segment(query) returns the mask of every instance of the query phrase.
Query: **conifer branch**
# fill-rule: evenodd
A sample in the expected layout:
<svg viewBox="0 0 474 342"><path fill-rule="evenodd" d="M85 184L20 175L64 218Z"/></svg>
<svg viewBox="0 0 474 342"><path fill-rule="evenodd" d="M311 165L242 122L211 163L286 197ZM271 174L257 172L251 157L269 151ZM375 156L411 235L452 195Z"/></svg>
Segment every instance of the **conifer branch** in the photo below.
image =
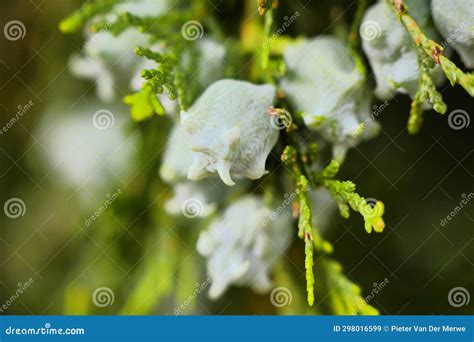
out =
<svg viewBox="0 0 474 342"><path fill-rule="evenodd" d="M307 287L307 300L311 307L314 303L314 285L313 260L314 251L325 253L332 253L332 247L330 243L326 241L320 236L318 231L312 227L313 218L309 199L307 193L310 188L309 182L301 168L297 150L292 146L287 146L282 154L281 159L292 171L295 179L296 189L298 196L298 201L296 205L296 209L298 218L298 235L305 243L305 263Z"/></svg>
<svg viewBox="0 0 474 342"><path fill-rule="evenodd" d="M365 224L365 229L369 234L373 230L376 232L383 232L385 225L382 217L384 213L384 206L382 202L378 201L375 203L368 203L366 199L355 192L356 188L355 184L349 181L341 181L334 179L338 172L340 167L339 163L333 160L327 167L317 174L316 179L317 183L329 190L339 205L341 216L348 218L350 214L350 209L360 213L363 216Z"/></svg>
<svg viewBox="0 0 474 342"><path fill-rule="evenodd" d="M436 65L440 65L444 73L449 80L452 86L459 84L467 91L470 96L474 97L474 73L465 73L461 70L451 61L443 55L444 50L442 46L427 37L422 31L414 19L410 16L408 8L403 0L386 0L387 5L393 10L399 20L405 28L410 36L415 46L417 52L420 76L418 90L412 103L408 127L409 133L415 133L419 130L422 120L423 105L427 100L432 104L435 111L442 114L446 113L447 107L443 101L441 94L437 91L430 72Z"/></svg>

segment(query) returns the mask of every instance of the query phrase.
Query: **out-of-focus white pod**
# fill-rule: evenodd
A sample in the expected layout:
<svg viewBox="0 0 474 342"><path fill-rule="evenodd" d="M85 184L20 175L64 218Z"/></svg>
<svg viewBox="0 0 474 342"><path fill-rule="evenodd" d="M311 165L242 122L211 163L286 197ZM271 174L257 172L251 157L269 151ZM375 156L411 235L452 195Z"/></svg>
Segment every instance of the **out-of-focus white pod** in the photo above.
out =
<svg viewBox="0 0 474 342"><path fill-rule="evenodd" d="M269 275L272 266L288 245L291 233L290 220L291 214L284 215L283 213L273 220L270 219L272 212L269 208L265 206L261 198L254 196L250 196L234 203L200 235L197 247L198 252L207 259L207 272L212 281L208 296L214 299L220 297L230 285L250 285L256 292L265 292L271 288L271 281Z"/></svg>
<svg viewBox="0 0 474 342"><path fill-rule="evenodd" d="M335 157L340 160L344 158L347 149L362 139L368 139L374 136L378 131L378 124L374 119L370 120L370 109L371 97L363 76L357 68L345 45L335 37L320 37L304 41L288 46L284 53L284 58L288 68L287 77L282 80L282 87L295 110L303 112L304 122L311 128L317 131L327 140L333 143Z"/></svg>
<svg viewBox="0 0 474 342"><path fill-rule="evenodd" d="M431 0L432 15L436 26L445 39L442 45L453 47L460 55L464 64L469 68L474 68L474 3L470 0Z"/></svg>

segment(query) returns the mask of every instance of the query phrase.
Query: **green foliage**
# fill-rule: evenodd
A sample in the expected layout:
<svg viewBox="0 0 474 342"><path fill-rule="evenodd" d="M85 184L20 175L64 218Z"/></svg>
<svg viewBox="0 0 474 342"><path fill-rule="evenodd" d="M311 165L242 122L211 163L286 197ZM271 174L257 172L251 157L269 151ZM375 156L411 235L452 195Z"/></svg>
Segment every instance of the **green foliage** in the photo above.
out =
<svg viewBox="0 0 474 342"><path fill-rule="evenodd" d="M60 22L59 29L64 33L72 33L76 32L82 28L88 20L97 15L105 13L111 10L115 4L121 1L119 0L96 0L89 2L85 3L81 8L67 18Z"/></svg>
<svg viewBox="0 0 474 342"><path fill-rule="evenodd" d="M349 208L359 213L363 216L365 224L365 229L369 234L373 230L376 232L383 232L385 225L382 217L384 213L384 206L382 202L378 201L375 203L368 203L367 200L355 192L356 188L355 184L349 181L341 181L334 179L339 170L339 163L333 160L331 163L316 176L317 183L323 186L329 190L339 205L341 216L348 219L350 212Z"/></svg>
<svg viewBox="0 0 474 342"><path fill-rule="evenodd" d="M178 59L176 55L171 52L161 55L144 48L137 48L136 50L137 54L153 60L158 61L158 65L155 69L145 70L142 72L142 76L146 81L143 89L148 87L156 94L162 94L165 88L167 91L171 100L177 99L177 87L175 83L175 73L178 66Z"/></svg>
<svg viewBox="0 0 474 342"><path fill-rule="evenodd" d="M274 29L274 23L273 12L272 10L268 10L265 14L264 29L264 33L265 41L270 41L273 29ZM262 68L265 72L268 68L270 59L270 44L264 44L263 49L261 53Z"/></svg>
<svg viewBox="0 0 474 342"><path fill-rule="evenodd" d="M316 273L317 277L316 286L321 289L322 297L319 302L327 307L333 315L379 315L378 311L364 300L361 296L361 289L356 285L344 276L342 266L337 262L326 257L321 257L316 264Z"/></svg>
<svg viewBox="0 0 474 342"><path fill-rule="evenodd" d="M443 101L442 96L437 90L429 71L434 67L435 63L421 51L418 48L419 70L420 75L419 80L419 84L417 92L411 106L411 110L408 125L408 129L409 133L414 134L418 132L421 126L423 119L423 105L428 101L432 104L435 111L441 114L445 114L447 107Z"/></svg>
<svg viewBox="0 0 474 342"><path fill-rule="evenodd" d="M296 192L298 195L297 207L298 211L298 236L305 242L305 258L307 301L311 307L314 303L314 288L313 259L314 250L325 253L332 253L332 247L330 243L322 239L318 231L312 227L313 218L309 199L307 193L310 187L309 181L303 173L298 162L298 154L295 148L291 146L287 146L281 157L282 161L293 170L295 178Z"/></svg>
<svg viewBox="0 0 474 342"><path fill-rule="evenodd" d="M142 121L150 117L154 114L161 115L165 115L165 110L154 92L152 87L148 86L144 86L139 92L128 95L123 99L126 104L131 106L131 116L134 121Z"/></svg>
<svg viewBox="0 0 474 342"><path fill-rule="evenodd" d="M126 28L133 27L138 28L141 32L150 34L155 40L163 40L177 42L182 40L181 29L182 25L187 21L193 19L193 13L189 10L185 10L181 11L174 11L165 15L144 17L139 17L127 12L121 13L117 13L116 16L112 22L106 18L102 18L96 22L91 24L90 29L95 32L106 29L115 35L121 34Z"/></svg>
<svg viewBox="0 0 474 342"><path fill-rule="evenodd" d="M180 53L184 48L188 48L190 60L188 68L195 67L197 53L194 48L194 43L184 40L181 30L185 22L194 18L195 14L192 8L185 9L169 12L164 15L156 17L138 17L129 13L117 13L113 20L103 16L89 24L89 31L98 32L105 30L119 36L127 27L137 27L141 32L148 33L153 40L161 41L161 45L168 46L166 53L162 54L143 47L137 47L134 52L140 56L157 62L157 68L143 71L142 76L146 81L141 90L125 97L124 102L130 106L132 119L136 121L142 121L150 117L154 114L165 115L165 110L156 94L162 94L166 90L171 100L178 99L180 109L186 109L195 92L195 88L192 84L188 88L189 92L184 90L184 82L193 83L185 75L184 66L180 65L181 57ZM95 2L87 3L79 10L61 22L60 27L62 32L75 32L82 27L94 16L104 14L112 10L114 5L121 0L98 0Z"/></svg>
<svg viewBox="0 0 474 342"><path fill-rule="evenodd" d="M408 126L408 131L412 134L419 132L422 122L423 104L427 101L432 104L435 111L442 114L446 112L447 106L444 102L441 94L437 91L433 80L430 74L430 70L439 64L444 73L449 80L452 86L459 84L467 91L470 96L474 97L474 73L468 74L459 69L453 62L443 55L444 49L434 41L428 38L421 30L419 26L416 22L409 14L409 9L406 5L403 0L386 0L389 7L391 7L409 34L417 50L419 69L419 84L417 92L411 106L410 116Z"/></svg>
<svg viewBox="0 0 474 342"><path fill-rule="evenodd" d="M300 235L302 233L305 244L305 263L307 286L307 299L310 306L314 305L314 285L313 262L313 250L312 217L309 200L307 194L307 190L309 187L308 182L305 176L301 175L297 183L297 188L299 191L299 217L298 224Z"/></svg>
<svg viewBox="0 0 474 342"><path fill-rule="evenodd" d="M187 103L184 97L184 90L181 88L183 83L179 71L179 64L176 55L171 52L164 54L159 53L143 47L137 47L135 51L137 55L141 56L159 63L155 69L145 70L142 71L142 77L146 80L141 90L124 98L124 102L131 106L131 112L132 118L136 121L141 121L150 117L154 114L161 115L165 115L165 110L155 94L163 94L165 88L169 97L172 101L178 97L181 108L186 108Z"/></svg>
<svg viewBox="0 0 474 342"><path fill-rule="evenodd" d="M468 92L470 96L474 97L474 73L465 73L457 67L454 63L444 56L440 56L440 64L445 74L453 87L456 83L460 85Z"/></svg>
<svg viewBox="0 0 474 342"><path fill-rule="evenodd" d="M320 307L319 305L310 307L307 304L307 299L304 292L301 289L301 281L298 276L296 276L292 269L292 263L282 260L275 266L275 282L279 285L289 290L292 295L292 300L288 305L279 307L277 312L284 315L321 314Z"/></svg>
<svg viewBox="0 0 474 342"><path fill-rule="evenodd" d="M307 194L309 186L307 178L302 173L297 163L297 150L290 146L287 146L281 158L283 162L294 170L295 174L296 191L298 194L298 201L297 205L298 209L298 236L305 241L305 258L307 301L311 307L314 303L314 285L313 262L313 248L312 215L309 200Z"/></svg>

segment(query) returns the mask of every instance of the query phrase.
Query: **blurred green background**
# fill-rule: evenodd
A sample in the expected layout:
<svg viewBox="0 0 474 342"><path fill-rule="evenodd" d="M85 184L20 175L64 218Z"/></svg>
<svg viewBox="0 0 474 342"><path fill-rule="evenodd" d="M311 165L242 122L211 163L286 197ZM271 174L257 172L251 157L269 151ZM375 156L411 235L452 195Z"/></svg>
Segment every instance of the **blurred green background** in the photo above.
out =
<svg viewBox="0 0 474 342"><path fill-rule="evenodd" d="M68 58L82 48L82 35L62 35L57 28L58 22L83 3L78 0L65 1L53 0L1 0L2 27L11 20L20 20L26 28L25 37L14 42L0 35L0 125L4 126L22 106L32 101L33 105L8 131L0 136L0 202L3 206L8 199L21 198L26 206L25 215L15 219L0 215L0 304L7 302L21 284L33 279L33 283L1 314L47 314L78 313L113 314L121 313L172 314L175 307L192 292L196 279L204 280L204 265L189 242L196 238L197 231L188 230L186 221L173 221L163 210L163 200L170 196L165 184L158 179L159 152L163 146L170 123L165 120L136 124L129 119L127 106L118 104L113 108L124 120L124 132L143 132L134 138L134 158L126 177L118 177L114 187L93 194L61 186L53 167L45 161L43 137L38 136L41 119L50 112L66 116L88 106L98 106L94 88L89 82L73 78L68 71ZM474 294L474 203L470 202L446 225L439 224L462 200L462 195L474 192L474 163L472 127L456 131L449 127L446 117L429 111L421 131L417 136L409 136L406 130L410 101L406 96L396 96L378 117L384 130L378 137L351 150L343 167L341 178L355 181L361 194L376 197L385 203L387 228L383 234L366 235L361 218L353 214L348 221L336 215L326 237L335 247L335 257L343 266L346 275L362 288L364 296L370 294L374 286L387 278L389 284L369 303L385 314L473 314L474 300L458 309L448 303L448 292L455 287L463 287ZM291 34L312 35L338 32L341 28L331 22L350 22L355 9L354 1L300 1L282 2L281 16L299 10L302 16L291 29ZM210 302L203 293L184 313L211 314L277 314L266 295L254 295L249 289L233 288L216 302ZM229 35L238 35L243 9L241 2L210 0L216 8L216 16L223 22ZM473 100L460 89L446 85L441 89L449 110L462 109L472 114L474 110ZM96 205L119 188L123 193L100 224L84 227L84 220L92 215ZM114 287L114 303L106 308L97 308L91 304L91 291L102 286ZM297 257L290 268L304 288L304 266Z"/></svg>

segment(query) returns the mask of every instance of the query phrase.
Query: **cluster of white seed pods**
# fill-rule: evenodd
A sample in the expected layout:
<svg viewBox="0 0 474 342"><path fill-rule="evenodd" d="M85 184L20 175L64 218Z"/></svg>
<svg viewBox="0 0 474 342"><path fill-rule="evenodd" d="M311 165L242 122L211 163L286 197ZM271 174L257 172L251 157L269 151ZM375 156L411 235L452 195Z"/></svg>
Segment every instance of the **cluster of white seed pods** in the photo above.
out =
<svg viewBox="0 0 474 342"><path fill-rule="evenodd" d="M258 85L231 79L223 79L225 49L208 37L201 38L196 44L199 50L199 59L194 76L203 88L207 88L189 109L180 112L180 122L175 122L163 159L160 174L165 181L173 185L174 196L164 207L170 214L181 214L190 218L205 217L215 213L222 189L211 185L218 176L225 185L232 186L240 178L259 179L266 173L267 158L278 140L279 132L267 110L275 104L276 90L275 85ZM286 47L283 56L289 72L280 84L294 110L302 112L305 123L317 137L331 143L335 158L342 161L348 148L364 139L368 139L376 135L379 127L371 114L371 93L363 72L359 69L345 43L333 37L325 36L300 40ZM257 292L268 291L271 285L269 273L273 264L286 248L291 236L291 216L286 209L276 215L264 202L263 198L252 195L235 201L200 234L197 247L198 252L207 259L207 271L212 282L209 294L211 298L219 298L230 285L249 285ZM381 99L389 99L396 91L414 96L419 85L419 63L412 39L384 1L380 0L367 11L361 26L362 45L375 75L377 86L374 93ZM156 62L139 58L133 51L135 46L140 45L157 52L165 52L161 45L153 45L149 36L132 27L115 36L109 32L89 33L83 55L74 57L70 65L74 74L97 81L97 93L102 100L111 101L121 84L135 91L142 87L141 70L156 68ZM432 13L439 31L446 37L446 44L456 49L467 66L474 67L474 7L471 0L431 0L416 0L405 0L413 17L427 36L440 42L439 37L429 18ZM165 12L170 4L169 0L130 0L119 2L105 18L111 23L122 13L128 12L138 17L157 16ZM307 195L312 203L313 225L324 231L332 214L338 208L327 190L309 190ZM167 112L177 114L177 103L163 95L158 95ZM181 59L182 66L190 66L191 54L186 51ZM437 66L432 72L436 83L444 80ZM83 176L78 167L66 171L76 176ZM54 146L61 158L64 146ZM116 141L118 132L114 132L110 139ZM187 212L186 203L192 203L191 211ZM61 132L70 133L68 127L62 127ZM112 162L119 169L120 159ZM116 144L97 144L108 147ZM83 122L74 124L80 128Z"/></svg>
<svg viewBox="0 0 474 342"><path fill-rule="evenodd" d="M187 112L181 112L181 124L176 124L168 144L160 173L165 180L176 183L174 198L167 203L166 208L170 213L178 213L188 201L194 200L202 216L206 216L213 211L217 198L210 193L212 188L216 189L215 193L220 189L207 183L203 187L201 178L217 173L226 185L234 185L233 177L260 178L265 172L265 162L278 137L279 132L273 125L267 110L273 103L275 96L275 88L270 85L256 85L246 82L231 80L220 80L211 85ZM211 298L218 298L230 284L249 285L258 292L269 290L271 283L269 275L271 266L285 248L291 232L289 215L270 220L271 210L265 206L261 198L251 196L231 204L222 215L218 216L208 228L201 233L197 247L200 254L207 258L207 271L212 282L209 294ZM183 181L185 175L194 180L201 180L193 183Z"/></svg>

